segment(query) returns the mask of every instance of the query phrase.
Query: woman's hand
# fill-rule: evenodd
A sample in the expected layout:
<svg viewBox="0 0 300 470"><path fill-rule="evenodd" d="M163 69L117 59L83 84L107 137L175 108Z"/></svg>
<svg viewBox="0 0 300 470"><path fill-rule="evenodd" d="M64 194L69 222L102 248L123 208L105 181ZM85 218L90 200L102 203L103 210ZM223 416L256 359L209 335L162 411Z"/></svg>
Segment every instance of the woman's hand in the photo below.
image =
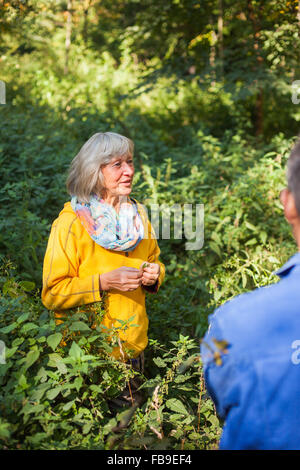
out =
<svg viewBox="0 0 300 470"><path fill-rule="evenodd" d="M121 267L106 273L99 275L100 285L102 290L108 290L113 289L121 291L132 291L136 289L141 286L143 273L142 270L130 267Z"/></svg>
<svg viewBox="0 0 300 470"><path fill-rule="evenodd" d="M145 262L139 267L142 271L142 285L149 286L154 285L158 279L160 272L160 265L156 263L149 263Z"/></svg>

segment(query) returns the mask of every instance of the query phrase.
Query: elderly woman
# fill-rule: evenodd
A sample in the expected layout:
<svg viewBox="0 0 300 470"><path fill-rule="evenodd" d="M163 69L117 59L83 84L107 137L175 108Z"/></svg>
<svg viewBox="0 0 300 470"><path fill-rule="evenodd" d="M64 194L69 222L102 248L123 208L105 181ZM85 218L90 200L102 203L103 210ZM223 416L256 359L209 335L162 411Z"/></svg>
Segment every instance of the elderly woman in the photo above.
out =
<svg viewBox="0 0 300 470"><path fill-rule="evenodd" d="M115 133L108 132L94 134L83 146L72 162L68 176L67 187L71 196L71 202L67 202L53 224L44 260L42 300L46 307L59 313L74 307L101 301L104 292L107 291L106 309L102 324L109 329L120 326L118 319L125 321L134 316L134 324L139 325L130 327L125 331L120 332L120 347L114 349L113 354L116 358L122 358L125 351L130 351L125 357L141 360L148 341L147 336L148 320L145 308L145 291L156 292L164 279L164 266L159 260L160 251L144 209L137 201L129 197L131 192L134 173L133 143L130 139Z"/></svg>

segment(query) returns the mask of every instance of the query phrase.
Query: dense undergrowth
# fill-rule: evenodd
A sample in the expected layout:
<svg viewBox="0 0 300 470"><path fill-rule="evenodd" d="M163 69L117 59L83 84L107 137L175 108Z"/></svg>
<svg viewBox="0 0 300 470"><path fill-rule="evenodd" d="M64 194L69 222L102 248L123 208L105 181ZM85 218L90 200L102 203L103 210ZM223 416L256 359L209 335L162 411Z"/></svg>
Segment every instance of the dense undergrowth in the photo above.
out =
<svg viewBox="0 0 300 470"><path fill-rule="evenodd" d="M24 55L19 61L14 56L4 64L3 76L9 84L6 105L0 108L1 213L0 220L1 275L0 280L0 338L5 346L5 363L0 363L0 441L5 449L217 449L221 428L214 407L205 390L199 353L199 343L206 330L208 316L217 306L236 295L277 280L273 273L295 250L291 234L284 220L278 196L285 183L285 164L293 139L278 133L264 143L248 133L247 118L232 103L229 95L215 90L206 93L192 84L179 83L176 94L166 87L166 79L161 79L152 90L133 98L124 92L138 83L138 72L130 63L116 71L108 54L98 59L87 56L73 73L63 78L54 67L37 68L42 58ZM56 325L52 313L46 310L40 300L42 263L51 224L68 198L65 187L66 172L70 162L83 143L95 132L108 130L122 133L134 139L136 172L133 196L146 205L205 204L204 245L199 251L185 250L185 239L159 239L162 260L166 266L166 279L158 295L147 296L147 309L150 321L144 383L145 403L140 407L115 413L108 406L109 399L117 395L134 373L127 365L111 359L105 336L99 325L91 329L91 318L77 308L62 325ZM91 317L100 323L102 308L101 304L91 306ZM213 109L225 114L225 119L213 120ZM12 76L14 67L22 70L20 77ZM67 339L65 347L61 345L62 334Z"/></svg>

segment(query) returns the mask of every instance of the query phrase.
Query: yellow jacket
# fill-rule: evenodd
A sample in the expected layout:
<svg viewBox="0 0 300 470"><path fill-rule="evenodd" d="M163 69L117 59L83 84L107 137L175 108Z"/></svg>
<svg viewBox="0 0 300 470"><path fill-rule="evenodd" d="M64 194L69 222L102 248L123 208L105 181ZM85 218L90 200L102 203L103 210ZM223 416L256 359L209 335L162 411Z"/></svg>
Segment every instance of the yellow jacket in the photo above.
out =
<svg viewBox="0 0 300 470"><path fill-rule="evenodd" d="M119 252L108 250L95 243L84 228L71 206L70 202L66 202L57 219L53 222L44 260L43 275L42 301L46 308L57 311L55 316L59 317L59 312L75 307L100 301L101 297L99 289L99 275L124 266L133 267L139 269L142 262L160 263L160 275L155 291L156 292L164 279L165 271L164 265L159 261L160 250L156 240L151 233L151 225L148 219L148 238L143 239L132 252ZM120 332L120 339L126 348L134 351L133 357L137 356L146 348L148 341L147 335L148 325L148 319L145 307L145 290L142 286L137 289L129 292L112 291L107 294L105 313L102 324L110 329L114 326L120 327L119 319L125 321L134 316L133 323L139 326L131 326L124 332ZM119 357L119 351L112 355ZM142 209L138 203L139 213Z"/></svg>

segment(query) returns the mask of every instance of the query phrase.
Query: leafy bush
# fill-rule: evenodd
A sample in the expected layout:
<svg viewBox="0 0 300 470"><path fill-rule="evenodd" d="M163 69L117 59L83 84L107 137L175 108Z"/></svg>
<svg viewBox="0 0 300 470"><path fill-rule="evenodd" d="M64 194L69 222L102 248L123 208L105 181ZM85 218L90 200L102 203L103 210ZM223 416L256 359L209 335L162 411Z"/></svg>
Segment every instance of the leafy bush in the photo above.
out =
<svg viewBox="0 0 300 470"><path fill-rule="evenodd" d="M199 359L198 348L193 340L179 334L179 340L173 342L173 348L166 351L156 341L152 341L152 346L159 355L154 358L154 362L162 371L149 381L144 378L143 388L148 391L148 398L142 407L135 406L115 413L109 406L109 400L118 395L125 386L136 374L126 363L113 359L110 353L114 344L107 341L107 334L114 337L118 329L106 332L99 326L103 312L102 303L91 304L83 310L79 308L69 312L62 323L57 324L51 313L44 308L34 292L32 283L25 281L18 283L4 272L1 278L0 323L0 337L5 345L5 363L0 366L0 406L1 410L0 437L4 449L105 449L117 448L121 445L127 448L200 448L207 448L217 444L220 428L212 404L205 394ZM189 405L184 403L189 397Z"/></svg>

